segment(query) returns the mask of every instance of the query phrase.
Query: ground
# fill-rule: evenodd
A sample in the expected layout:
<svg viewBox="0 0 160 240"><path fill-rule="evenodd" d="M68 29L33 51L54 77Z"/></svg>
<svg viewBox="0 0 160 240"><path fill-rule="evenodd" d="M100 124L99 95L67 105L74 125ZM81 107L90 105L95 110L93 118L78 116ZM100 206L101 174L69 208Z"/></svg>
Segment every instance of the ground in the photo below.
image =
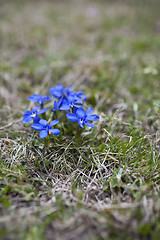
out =
<svg viewBox="0 0 160 240"><path fill-rule="evenodd" d="M88 0L48 1L16 1L1 1L0 14L0 182L0 239L7 240L53 240L62 240L81 239L85 240L122 239L149 239L158 240L160 231L160 60L160 21L159 14L160 4L159 0L131 1ZM60 83L66 87L72 85L72 89L76 91L84 91L87 97L85 108L93 107L94 113L100 116L93 130L86 127L83 131L76 125L71 125L65 130L65 124L60 126L65 131L56 137L51 137L50 142L39 138L38 134L27 124L23 125L22 120L24 111L34 106L26 99L34 93L47 95L50 88Z"/></svg>

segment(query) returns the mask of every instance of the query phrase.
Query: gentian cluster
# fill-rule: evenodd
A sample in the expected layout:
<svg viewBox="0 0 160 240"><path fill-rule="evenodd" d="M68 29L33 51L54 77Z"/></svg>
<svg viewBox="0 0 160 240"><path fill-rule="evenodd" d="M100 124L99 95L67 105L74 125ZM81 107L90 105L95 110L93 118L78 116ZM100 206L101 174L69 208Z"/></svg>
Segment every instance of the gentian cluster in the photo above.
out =
<svg viewBox="0 0 160 240"><path fill-rule="evenodd" d="M27 99L30 101L39 104L31 110L26 110L23 115L23 124L26 124L32 121L33 121L33 125L32 123L31 126L34 130L41 132L39 134L40 138L44 138L48 136L50 134L58 135L60 134L60 130L52 127L58 123L59 123L59 119L54 119L57 115L58 110L59 111L64 111L68 119L72 122L78 122L79 126L84 129L84 125L85 125L92 128L95 126L90 122L95 121L96 121L100 118L96 115L92 114L93 110L94 109L90 108L85 111L82 107L83 103L86 99L86 95L84 95L83 91L75 92L76 91L71 91L71 86L64 88L62 84L57 84L55 88L51 87L49 91L50 96L41 96L37 94L34 94ZM49 120L45 119L46 117L46 112L50 109L44 108L44 103L47 101L53 101L53 105L52 105L50 113L52 113L52 118L48 117ZM44 118L42 118L37 115L40 115Z"/></svg>

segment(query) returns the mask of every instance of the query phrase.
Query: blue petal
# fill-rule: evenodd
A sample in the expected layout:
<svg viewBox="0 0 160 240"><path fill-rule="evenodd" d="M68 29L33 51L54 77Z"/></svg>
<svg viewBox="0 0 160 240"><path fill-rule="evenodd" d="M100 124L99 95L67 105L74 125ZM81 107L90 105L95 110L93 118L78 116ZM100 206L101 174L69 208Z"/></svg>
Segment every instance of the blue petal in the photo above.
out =
<svg viewBox="0 0 160 240"><path fill-rule="evenodd" d="M67 97L68 102L71 103L75 102L75 100L74 96L70 95Z"/></svg>
<svg viewBox="0 0 160 240"><path fill-rule="evenodd" d="M82 128L84 128L83 124L79 119L79 126Z"/></svg>
<svg viewBox="0 0 160 240"><path fill-rule="evenodd" d="M47 101L55 99L48 96L43 96L44 101Z"/></svg>
<svg viewBox="0 0 160 240"><path fill-rule="evenodd" d="M63 89L63 85L61 84L57 84L56 86L56 90L61 91Z"/></svg>
<svg viewBox="0 0 160 240"><path fill-rule="evenodd" d="M70 109L70 105L68 104L62 104L62 107L61 105L60 110L63 110L68 111Z"/></svg>
<svg viewBox="0 0 160 240"><path fill-rule="evenodd" d="M83 118L85 115L85 110L81 107L80 107L76 110L76 114L81 118Z"/></svg>
<svg viewBox="0 0 160 240"><path fill-rule="evenodd" d="M76 98L75 101L75 103L78 103L82 105L83 103L83 102L80 98Z"/></svg>
<svg viewBox="0 0 160 240"><path fill-rule="evenodd" d="M58 129L50 129L51 132L55 135L59 135L60 134L60 130Z"/></svg>
<svg viewBox="0 0 160 240"><path fill-rule="evenodd" d="M28 100L34 102L39 102L40 96L37 94L33 94L32 96L28 97Z"/></svg>
<svg viewBox="0 0 160 240"><path fill-rule="evenodd" d="M34 124L38 124L40 120L40 117L36 116L35 118L34 116L33 122Z"/></svg>
<svg viewBox="0 0 160 240"><path fill-rule="evenodd" d="M75 109L76 108L80 108L81 106L82 105L78 105L74 104Z"/></svg>
<svg viewBox="0 0 160 240"><path fill-rule="evenodd" d="M54 100L54 109L57 109L57 102L58 101Z"/></svg>
<svg viewBox="0 0 160 240"><path fill-rule="evenodd" d="M86 120L95 121L99 120L99 116L95 115L90 115L86 117Z"/></svg>
<svg viewBox="0 0 160 240"><path fill-rule="evenodd" d="M39 105L35 107L32 109L32 112L36 112L40 106Z"/></svg>
<svg viewBox="0 0 160 240"><path fill-rule="evenodd" d="M30 116L32 114L28 109L24 112L23 117L28 116Z"/></svg>
<svg viewBox="0 0 160 240"><path fill-rule="evenodd" d="M60 98L57 102L58 108L60 106L63 100L63 96L62 98Z"/></svg>
<svg viewBox="0 0 160 240"><path fill-rule="evenodd" d="M71 91L70 92L70 88L73 86L70 86L63 89L64 94L66 91L68 95Z"/></svg>
<svg viewBox="0 0 160 240"><path fill-rule="evenodd" d="M72 122L74 122L78 121L78 117L73 113L70 113L66 114L67 118Z"/></svg>
<svg viewBox="0 0 160 240"><path fill-rule="evenodd" d="M83 94L79 96L81 97L81 98L85 100L87 99L86 95Z"/></svg>
<svg viewBox="0 0 160 240"><path fill-rule="evenodd" d="M61 91L54 90L52 94L53 96L57 98L61 97L62 93Z"/></svg>
<svg viewBox="0 0 160 240"><path fill-rule="evenodd" d="M61 97L61 96L63 92L63 85L61 84L59 84L55 87L57 88L52 88L54 87L50 88L49 93L50 94L57 98Z"/></svg>
<svg viewBox="0 0 160 240"><path fill-rule="evenodd" d="M42 130L39 135L41 137L39 138L44 138L48 136L48 132L46 130Z"/></svg>
<svg viewBox="0 0 160 240"><path fill-rule="evenodd" d="M73 97L77 94L73 91L68 91L67 95L68 93L68 96L73 96Z"/></svg>
<svg viewBox="0 0 160 240"><path fill-rule="evenodd" d="M31 116L28 116L24 117L22 122L23 124L28 123L32 120L32 117Z"/></svg>
<svg viewBox="0 0 160 240"><path fill-rule="evenodd" d="M39 110L37 114L41 114L46 112L48 110L46 109L42 109L40 110Z"/></svg>
<svg viewBox="0 0 160 240"><path fill-rule="evenodd" d="M59 107L62 102L62 98L60 98L57 102L55 99L54 104L54 109L52 109L56 111L59 110Z"/></svg>
<svg viewBox="0 0 160 240"><path fill-rule="evenodd" d="M80 91L76 92L76 95L78 96L83 94L83 91Z"/></svg>
<svg viewBox="0 0 160 240"><path fill-rule="evenodd" d="M61 104L69 104L69 103L63 95L59 100L61 100Z"/></svg>
<svg viewBox="0 0 160 240"><path fill-rule="evenodd" d="M54 89L52 86L49 91L49 94L52 95L53 95Z"/></svg>
<svg viewBox="0 0 160 240"><path fill-rule="evenodd" d="M55 125L59 122L59 119L55 119L57 120L53 120L50 124L51 127Z"/></svg>
<svg viewBox="0 0 160 240"><path fill-rule="evenodd" d="M38 122L44 127L48 124L46 120L42 119Z"/></svg>
<svg viewBox="0 0 160 240"><path fill-rule="evenodd" d="M86 126L93 128L95 126L93 124L87 121L85 123Z"/></svg>
<svg viewBox="0 0 160 240"><path fill-rule="evenodd" d="M89 108L88 110L87 108L86 115L92 114L91 113L93 112L93 108Z"/></svg>
<svg viewBox="0 0 160 240"><path fill-rule="evenodd" d="M38 131L42 131L44 129L42 125L38 124L32 124L31 126L34 130Z"/></svg>

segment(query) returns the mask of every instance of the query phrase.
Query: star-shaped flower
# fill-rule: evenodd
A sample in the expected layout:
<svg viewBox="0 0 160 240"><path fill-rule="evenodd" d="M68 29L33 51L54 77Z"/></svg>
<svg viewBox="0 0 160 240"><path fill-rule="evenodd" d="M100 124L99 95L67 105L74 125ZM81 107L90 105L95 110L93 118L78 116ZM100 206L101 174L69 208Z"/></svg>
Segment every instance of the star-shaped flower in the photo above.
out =
<svg viewBox="0 0 160 240"><path fill-rule="evenodd" d="M96 114L92 115L90 114L94 111L92 110L94 109L90 108L85 112L85 111L82 107L78 107L80 108L75 109L75 113L70 113L66 114L67 118L72 122L76 122L78 121L80 127L83 128L84 128L84 124L89 127L93 128L94 126L93 124L88 121L95 121L99 120L99 116L95 115Z"/></svg>
<svg viewBox="0 0 160 240"><path fill-rule="evenodd" d="M54 106L52 110L52 112L56 113L57 110L60 110L60 106L62 102L62 98L60 98L60 99L56 101L55 99L54 104Z"/></svg>
<svg viewBox="0 0 160 240"><path fill-rule="evenodd" d="M40 105L42 109L44 102L54 99L48 96L41 96L38 94L33 94L32 96L28 97L28 100L32 102L38 102Z"/></svg>
<svg viewBox="0 0 160 240"><path fill-rule="evenodd" d="M52 134L57 135L61 134L60 133L60 130L58 129L53 129L51 128L59 122L59 119L54 120L49 124L46 120L42 119L41 119L38 124L32 124L31 126L34 130L39 131L40 131L40 135L39 133L40 138L44 138L48 136L48 134L54 133Z"/></svg>
<svg viewBox="0 0 160 240"><path fill-rule="evenodd" d="M41 114L47 111L47 109L42 109L38 111L37 111L40 106L38 106L34 107L30 112L28 109L24 112L23 117L22 123L24 123L22 124L29 123L33 118L33 122L35 123L38 123L40 119L37 115L37 114Z"/></svg>
<svg viewBox="0 0 160 240"><path fill-rule="evenodd" d="M78 108L81 107L79 106L83 104L82 100L79 98L78 97L69 95L67 98L62 101L62 106L61 104L60 110L66 110L66 111L70 109L71 108L75 108L73 107ZM80 105L76 105L79 104L80 104Z"/></svg>
<svg viewBox="0 0 160 240"><path fill-rule="evenodd" d="M61 84L57 84L55 88L51 87L49 91L49 94L55 96L53 97L59 98L65 95L66 93L66 95L69 94L71 86L69 87L63 88L63 85Z"/></svg>

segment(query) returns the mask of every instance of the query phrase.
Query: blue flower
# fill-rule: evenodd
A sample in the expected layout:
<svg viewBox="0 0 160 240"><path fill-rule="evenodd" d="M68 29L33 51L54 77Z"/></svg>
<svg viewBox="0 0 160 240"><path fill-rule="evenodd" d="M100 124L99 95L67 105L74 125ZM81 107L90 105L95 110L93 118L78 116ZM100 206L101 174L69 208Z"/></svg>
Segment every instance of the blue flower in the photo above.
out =
<svg viewBox="0 0 160 240"><path fill-rule="evenodd" d="M58 110L60 110L60 106L62 102L62 98L60 98L57 102L55 99L54 104L54 106L52 110L54 113Z"/></svg>
<svg viewBox="0 0 160 240"><path fill-rule="evenodd" d="M66 114L67 118L72 122L76 122L78 121L80 127L83 128L84 128L84 124L89 127L93 128L94 126L93 124L88 121L97 121L99 118L99 116L95 115L90 115L93 111L92 107L91 109L90 107L85 113L85 111L82 107L78 107L80 108L75 109L75 113L70 113Z"/></svg>
<svg viewBox="0 0 160 240"><path fill-rule="evenodd" d="M38 106L34 107L30 112L28 109L24 112L23 117L22 123L24 123L22 124L29 123L33 118L33 122L35 123L38 123L40 119L37 115L37 114L41 114L47 111L47 109L42 109L37 112L37 111L40 106Z"/></svg>
<svg viewBox="0 0 160 240"><path fill-rule="evenodd" d="M63 88L63 85L61 84L57 84L55 88L51 87L49 91L49 94L55 96L53 97L59 98L63 96L65 93L66 95L69 94L71 86L69 87Z"/></svg>
<svg viewBox="0 0 160 240"><path fill-rule="evenodd" d="M42 108L45 101L48 101L54 99L48 96L41 96L37 94L33 94L32 96L28 97L28 100L32 102L37 102L41 105L41 109Z"/></svg>
<svg viewBox="0 0 160 240"><path fill-rule="evenodd" d="M65 94L69 95L71 91L70 92L70 88L73 86L70 86L63 89L63 94Z"/></svg>
<svg viewBox="0 0 160 240"><path fill-rule="evenodd" d="M76 92L76 96L85 100L87 99L86 95L84 95L83 91L78 91L80 92Z"/></svg>
<svg viewBox="0 0 160 240"><path fill-rule="evenodd" d="M49 91L49 94L55 96L53 97L60 98L62 96L63 92L63 85L61 84L57 84L55 88L51 87Z"/></svg>
<svg viewBox="0 0 160 240"><path fill-rule="evenodd" d="M65 88L64 89L62 84L57 84L55 88L50 88L49 93L60 100L56 101L58 102L54 102L54 107L52 111L60 110L64 110L67 111L71 108L79 108L83 103L82 99L85 100L86 100L86 96L83 93L83 91L75 92L70 90L71 86Z"/></svg>
<svg viewBox="0 0 160 240"><path fill-rule="evenodd" d="M87 99L86 95L84 95L83 91L73 92L75 91L70 91L69 95L71 95L77 97L81 99L81 97L84 101L85 100Z"/></svg>
<svg viewBox="0 0 160 240"><path fill-rule="evenodd" d="M39 133L40 138L44 138L48 136L48 134L54 133L52 134L57 135L61 134L60 133L60 130L58 129L52 129L52 126L56 125L59 121L59 119L54 120L49 124L46 120L42 119L41 119L38 124L32 124L31 126L34 130L39 131L40 131L40 135Z"/></svg>
<svg viewBox="0 0 160 240"><path fill-rule="evenodd" d="M62 106L61 104L60 110L66 110L66 111L70 109L71 108L79 108L83 103L81 99L75 96L69 95L67 98L62 101ZM79 104L81 105L76 105Z"/></svg>

